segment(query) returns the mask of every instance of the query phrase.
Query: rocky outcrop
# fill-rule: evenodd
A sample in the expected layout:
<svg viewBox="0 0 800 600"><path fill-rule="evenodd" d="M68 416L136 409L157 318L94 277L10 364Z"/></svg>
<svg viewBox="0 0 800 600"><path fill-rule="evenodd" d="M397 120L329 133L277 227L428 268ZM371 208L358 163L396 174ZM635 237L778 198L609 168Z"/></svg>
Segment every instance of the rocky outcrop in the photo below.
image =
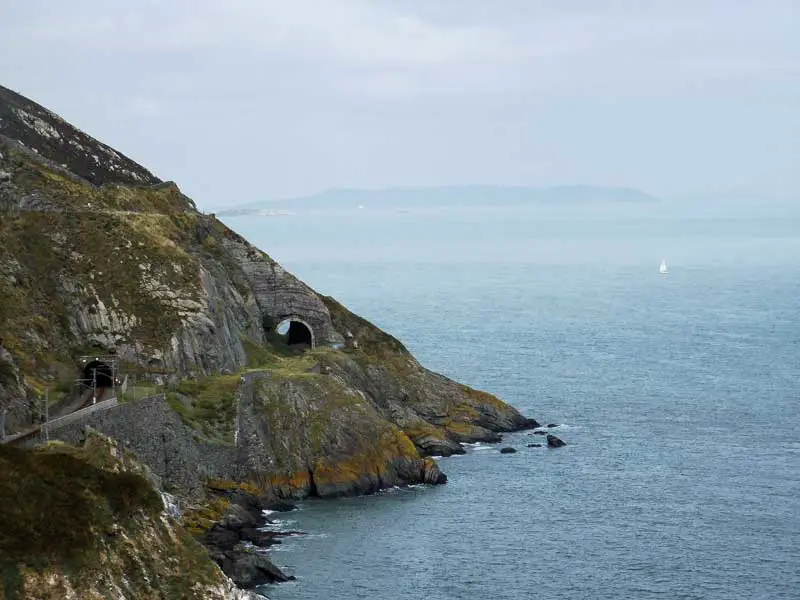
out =
<svg viewBox="0 0 800 600"><path fill-rule="evenodd" d="M311 327L313 345L330 345L345 342L342 334L334 330L327 307L322 300L313 290L283 269L278 263L231 231L223 239L224 247L242 270L250 285L259 308L261 319L267 331L273 331L284 319L297 318Z"/></svg>
<svg viewBox="0 0 800 600"><path fill-rule="evenodd" d="M254 550L240 546L231 551L223 553L221 561L223 570L237 586L247 589L272 583L280 583L292 580L295 578L287 576L271 562L267 556Z"/></svg>
<svg viewBox="0 0 800 600"><path fill-rule="evenodd" d="M546 438L547 446L550 448L557 448L562 447L567 444L559 438L549 433Z"/></svg>
<svg viewBox="0 0 800 600"><path fill-rule="evenodd" d="M270 561L268 556L261 549L280 542L280 538L292 534L287 532L271 532L260 529L268 523L261 510L263 504L256 502L249 502L249 508L233 501L219 521L203 534L201 541L209 549L211 557L239 587L250 588L270 583L278 583L294 580L293 576L286 575ZM250 500L256 499L250 495Z"/></svg>
<svg viewBox="0 0 800 600"><path fill-rule="evenodd" d="M512 454L517 452L516 448L510 447L505 447L500 450L501 455L502 454Z"/></svg>

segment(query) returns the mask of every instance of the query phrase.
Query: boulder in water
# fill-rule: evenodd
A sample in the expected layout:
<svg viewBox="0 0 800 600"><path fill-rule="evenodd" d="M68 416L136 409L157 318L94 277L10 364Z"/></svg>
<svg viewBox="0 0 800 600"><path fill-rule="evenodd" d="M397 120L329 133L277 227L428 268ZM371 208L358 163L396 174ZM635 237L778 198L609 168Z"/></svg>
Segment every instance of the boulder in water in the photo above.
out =
<svg viewBox="0 0 800 600"><path fill-rule="evenodd" d="M561 426L558 424L551 423L546 426L548 428L555 428Z"/></svg>
<svg viewBox="0 0 800 600"><path fill-rule="evenodd" d="M566 445L566 443L557 437L551 434L547 434L546 440L548 448L555 448L562 447Z"/></svg>
<svg viewBox="0 0 800 600"><path fill-rule="evenodd" d="M437 463L432 458L426 458L423 462L422 479L425 483L438 485L447 483L447 477L439 468Z"/></svg>
<svg viewBox="0 0 800 600"><path fill-rule="evenodd" d="M531 433L534 435L547 435L547 433L546 431L538 430Z"/></svg>
<svg viewBox="0 0 800 600"><path fill-rule="evenodd" d="M527 447L531 448L542 447L542 444L538 443L531 443L533 444L528 444Z"/></svg>
<svg viewBox="0 0 800 600"><path fill-rule="evenodd" d="M237 547L232 551L225 553L222 563L223 570L239 587L250 588L270 583L277 583L294 580L294 576L287 576L270 561L268 557L242 547Z"/></svg>
<svg viewBox="0 0 800 600"><path fill-rule="evenodd" d="M505 447L500 450L501 455L502 454L508 454L515 453L518 451L514 448L512 447Z"/></svg>

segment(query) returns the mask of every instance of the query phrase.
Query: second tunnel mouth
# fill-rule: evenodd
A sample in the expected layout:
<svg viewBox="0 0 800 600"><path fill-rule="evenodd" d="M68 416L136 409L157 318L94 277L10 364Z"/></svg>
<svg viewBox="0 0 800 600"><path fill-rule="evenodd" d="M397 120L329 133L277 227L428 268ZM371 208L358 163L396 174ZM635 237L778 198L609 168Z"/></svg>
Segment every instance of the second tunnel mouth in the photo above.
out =
<svg viewBox="0 0 800 600"><path fill-rule="evenodd" d="M313 347L313 335L309 326L305 323L297 319L291 318L282 320L275 329L276 333L283 342L288 346L294 349L301 349Z"/></svg>

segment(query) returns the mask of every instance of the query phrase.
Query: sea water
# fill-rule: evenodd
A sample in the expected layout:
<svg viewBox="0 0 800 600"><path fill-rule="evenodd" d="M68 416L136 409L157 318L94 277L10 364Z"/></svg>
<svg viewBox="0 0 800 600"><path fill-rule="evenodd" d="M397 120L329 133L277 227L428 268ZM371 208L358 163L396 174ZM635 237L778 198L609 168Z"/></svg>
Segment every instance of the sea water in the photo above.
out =
<svg viewBox="0 0 800 600"><path fill-rule="evenodd" d="M375 496L331 501L308 500L281 525L307 534L287 539L271 556L298 581L266 588L272 599L393 599L662 598L800 598L800 220L795 216L673 216L652 208L556 211L497 207L427 210L345 210L256 219L228 219L230 224L323 294L330 294L403 341L427 367L497 395L542 422L560 424L552 431L569 444L558 450L526 447L543 439L526 432L507 435L501 445L470 445L467 455L441 459L448 485L389 490ZM661 258L671 266L668 276L657 273ZM515 454L499 454L505 444L520 450Z"/></svg>

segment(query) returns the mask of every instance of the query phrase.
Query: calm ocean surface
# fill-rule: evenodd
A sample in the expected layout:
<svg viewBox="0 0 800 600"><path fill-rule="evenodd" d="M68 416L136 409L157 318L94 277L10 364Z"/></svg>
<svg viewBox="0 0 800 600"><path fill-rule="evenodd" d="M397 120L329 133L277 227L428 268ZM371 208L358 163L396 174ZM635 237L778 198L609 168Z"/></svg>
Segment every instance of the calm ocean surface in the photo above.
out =
<svg viewBox="0 0 800 600"><path fill-rule="evenodd" d="M542 438L525 433L508 435L504 444L519 448L518 454L500 455L498 446L472 446L467 455L440 460L451 481L445 486L389 491L372 497L301 504L302 510L283 516L282 526L308 533L288 540L271 555L299 580L265 590L272 599L404 599L652 598L800 598L800 215L677 217L657 208L623 207L615 217L604 210L566 215L540 209L478 209L404 212L368 209L225 221L319 291L331 295L402 340L424 364L458 380L492 392L541 421L564 424L554 432L570 445L557 451L525 446ZM662 257L671 265L667 277L656 272Z"/></svg>

